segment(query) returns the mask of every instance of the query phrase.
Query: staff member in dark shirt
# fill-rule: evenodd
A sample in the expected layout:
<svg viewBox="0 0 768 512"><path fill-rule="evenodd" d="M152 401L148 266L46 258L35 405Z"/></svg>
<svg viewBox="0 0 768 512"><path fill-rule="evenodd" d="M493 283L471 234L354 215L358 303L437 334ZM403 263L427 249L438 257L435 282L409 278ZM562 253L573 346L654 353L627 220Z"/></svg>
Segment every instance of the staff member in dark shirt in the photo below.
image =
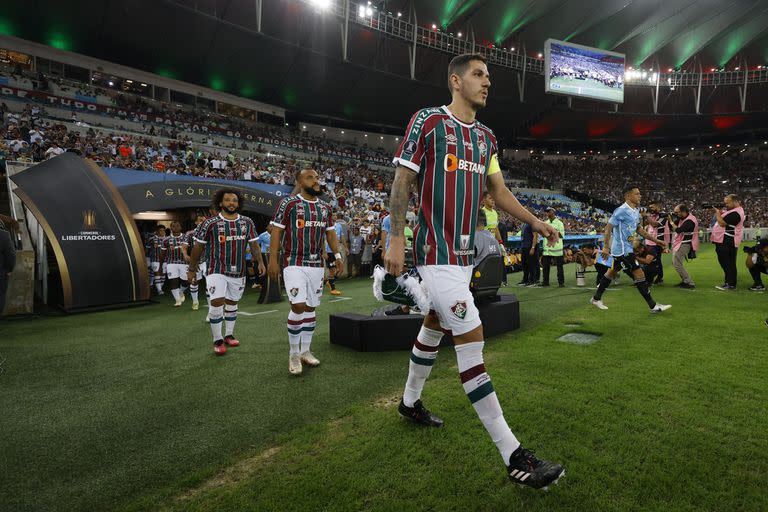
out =
<svg viewBox="0 0 768 512"><path fill-rule="evenodd" d="M15 266L16 260L15 250L12 239L9 232L5 228L5 226L0 219L0 316L2 316L4 309L9 277Z"/></svg>
<svg viewBox="0 0 768 512"><path fill-rule="evenodd" d="M680 204L675 207L674 212L674 217L669 219L669 224L675 235L673 242L673 265L682 280L677 286L687 289L695 289L695 284L684 266L684 261L695 256L695 249L692 245L698 241L698 229L697 220L694 216L690 214L689 209L686 205Z"/></svg>
<svg viewBox="0 0 768 512"><path fill-rule="evenodd" d="M539 277L538 246L538 233L534 233L530 224L523 224L521 240L521 249L523 273L522 281L518 284L521 286L535 286L538 281Z"/></svg>

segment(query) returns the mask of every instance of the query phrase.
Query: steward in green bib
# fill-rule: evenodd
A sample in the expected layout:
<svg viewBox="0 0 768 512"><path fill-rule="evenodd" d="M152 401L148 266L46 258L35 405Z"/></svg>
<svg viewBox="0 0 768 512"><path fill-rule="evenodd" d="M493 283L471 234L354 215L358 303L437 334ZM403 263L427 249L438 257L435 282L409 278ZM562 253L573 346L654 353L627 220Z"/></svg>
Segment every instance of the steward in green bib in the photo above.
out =
<svg viewBox="0 0 768 512"><path fill-rule="evenodd" d="M557 277L559 287L564 287L564 269L563 271L564 259L563 254L565 229L562 221L556 217L554 208L548 207L546 211L547 218L544 222L552 225L558 231L559 235L557 242L551 246L544 244L543 250L542 263L543 275L542 286L549 286L550 269L553 263L557 266Z"/></svg>

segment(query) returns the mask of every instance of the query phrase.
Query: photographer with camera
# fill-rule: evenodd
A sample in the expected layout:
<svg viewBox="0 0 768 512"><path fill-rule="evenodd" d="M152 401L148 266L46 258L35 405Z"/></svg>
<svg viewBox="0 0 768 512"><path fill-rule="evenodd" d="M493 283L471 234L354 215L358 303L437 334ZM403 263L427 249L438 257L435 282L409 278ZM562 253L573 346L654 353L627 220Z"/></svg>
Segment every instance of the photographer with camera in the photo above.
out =
<svg viewBox="0 0 768 512"><path fill-rule="evenodd" d="M680 204L675 207L672 218L671 216L669 220L670 227L675 234L672 245L673 249L673 265L682 280L677 286L687 289L695 289L695 284L688 273L684 266L684 260L690 259L694 259L699 246L698 229L698 221L694 215L690 213L689 209L685 204Z"/></svg>
<svg viewBox="0 0 768 512"><path fill-rule="evenodd" d="M737 250L742 240L745 215L738 196L734 194L730 194L724 197L724 209L711 205L703 205L702 208L713 208L716 221L712 228L711 240L715 245L719 263L724 272L725 282L715 287L719 290L735 290L737 281L737 267L736 262Z"/></svg>
<svg viewBox="0 0 768 512"><path fill-rule="evenodd" d="M750 290L753 291L764 291L765 289L761 278L761 274L768 274L768 239L764 239L759 241L756 246L742 248L746 254L747 252L746 266L752 276L754 283Z"/></svg>
<svg viewBox="0 0 768 512"><path fill-rule="evenodd" d="M646 217L647 223L646 231L653 236L668 243L669 228L668 223L671 215L667 212L662 210L660 202L654 201L649 204ZM645 240L645 244L655 257L655 281L651 284L662 284L664 275L662 257L664 249L652 240Z"/></svg>

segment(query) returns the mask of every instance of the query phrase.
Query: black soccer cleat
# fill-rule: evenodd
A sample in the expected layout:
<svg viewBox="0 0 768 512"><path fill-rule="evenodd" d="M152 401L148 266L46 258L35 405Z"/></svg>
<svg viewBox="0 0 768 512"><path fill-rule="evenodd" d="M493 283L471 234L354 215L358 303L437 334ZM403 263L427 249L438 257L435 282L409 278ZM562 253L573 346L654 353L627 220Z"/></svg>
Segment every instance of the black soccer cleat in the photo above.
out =
<svg viewBox="0 0 768 512"><path fill-rule="evenodd" d="M423 426L440 427L444 424L442 419L434 415L422 405L421 400L417 400L412 407L406 407L401 397L401 400L398 407L398 411L401 416Z"/></svg>
<svg viewBox="0 0 768 512"><path fill-rule="evenodd" d="M565 473L563 466L552 462L541 460L535 457L533 451L528 450L520 446L510 457L508 468L508 473L510 480L518 485L547 490L549 485L555 484Z"/></svg>

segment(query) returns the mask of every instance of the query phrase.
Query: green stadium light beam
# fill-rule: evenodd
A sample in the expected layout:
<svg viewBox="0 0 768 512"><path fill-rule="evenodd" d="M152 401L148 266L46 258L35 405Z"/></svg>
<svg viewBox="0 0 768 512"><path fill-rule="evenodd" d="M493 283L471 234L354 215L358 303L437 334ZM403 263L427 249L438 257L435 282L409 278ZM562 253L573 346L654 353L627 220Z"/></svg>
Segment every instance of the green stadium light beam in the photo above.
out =
<svg viewBox="0 0 768 512"><path fill-rule="evenodd" d="M768 10L764 10L756 16L750 16L748 21L727 33L718 47L720 54L719 63L722 67L728 62L740 51L745 47L763 35L768 31ZM768 57L768 48L766 48L766 57Z"/></svg>
<svg viewBox="0 0 768 512"><path fill-rule="evenodd" d="M0 18L0 35L13 36L15 33L13 25L10 20L4 18Z"/></svg>
<svg viewBox="0 0 768 512"><path fill-rule="evenodd" d="M62 50L72 50L73 46L71 39L63 33L54 31L49 34L47 40L47 44L52 47Z"/></svg>

